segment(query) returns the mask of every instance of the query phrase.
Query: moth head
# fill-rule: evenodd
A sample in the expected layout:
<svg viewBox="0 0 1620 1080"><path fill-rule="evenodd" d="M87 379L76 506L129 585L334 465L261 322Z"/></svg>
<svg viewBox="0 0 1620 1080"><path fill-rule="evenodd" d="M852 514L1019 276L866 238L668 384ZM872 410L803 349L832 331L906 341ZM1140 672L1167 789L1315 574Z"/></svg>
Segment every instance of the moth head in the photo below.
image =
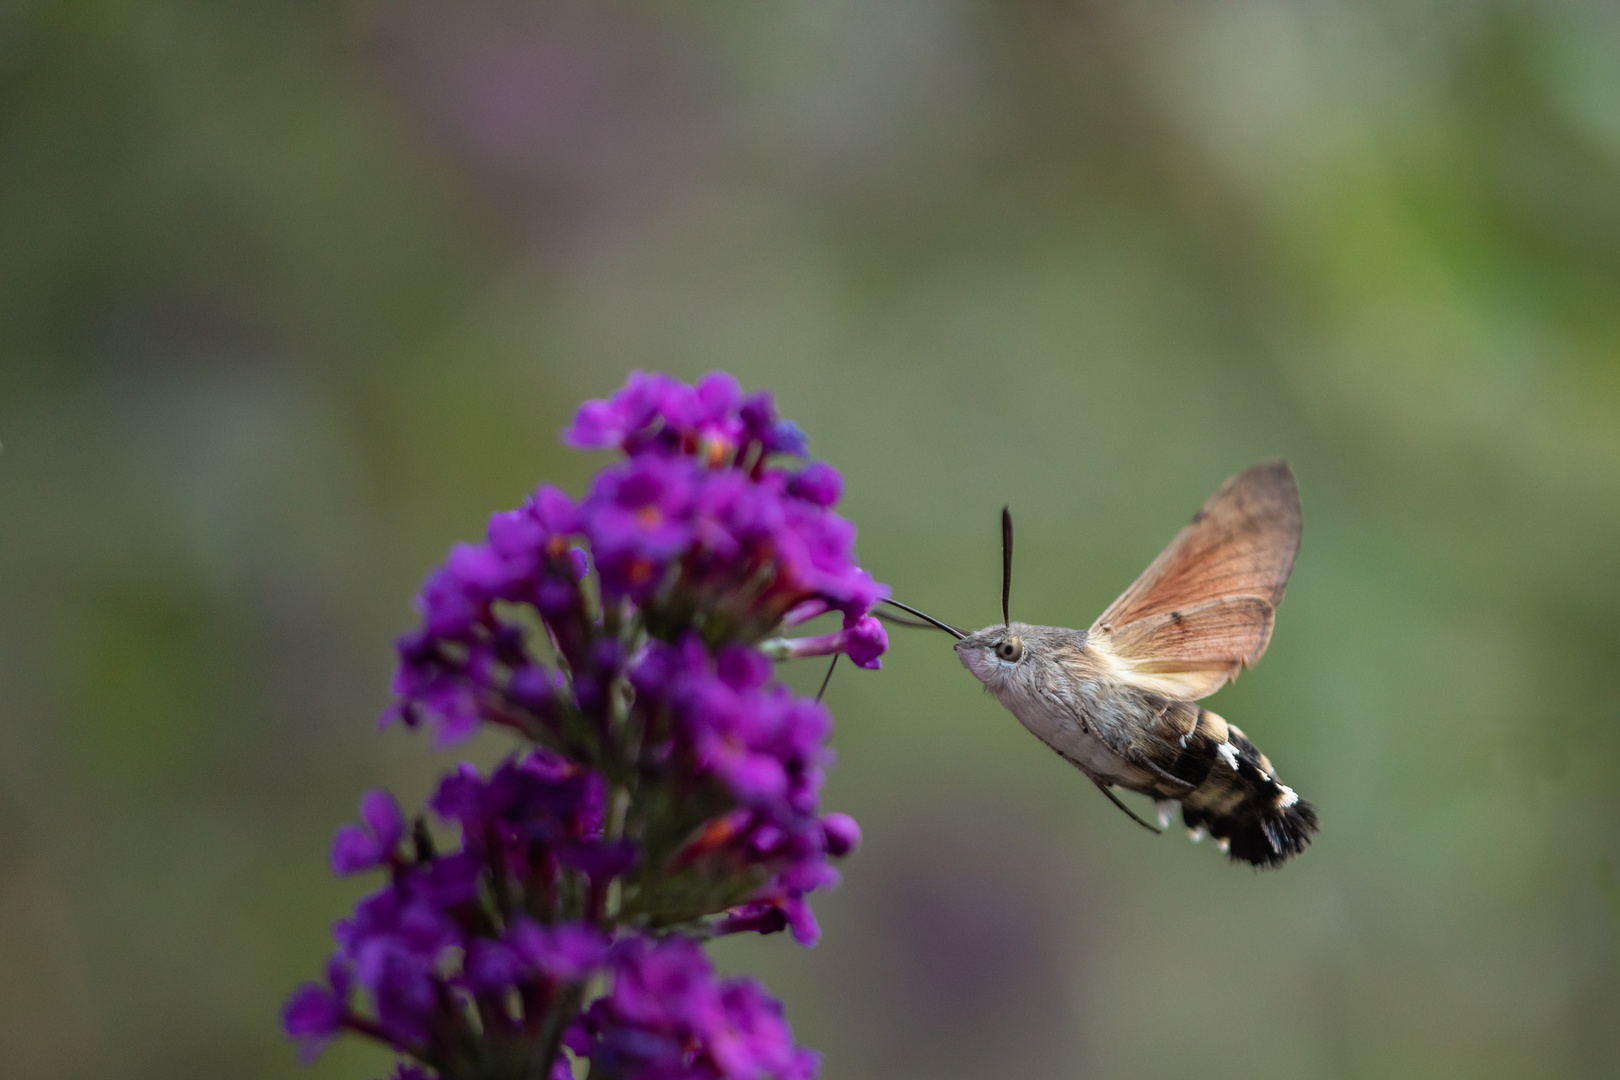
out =
<svg viewBox="0 0 1620 1080"><path fill-rule="evenodd" d="M962 662L980 681L993 688L1013 677L1021 665L1027 663L1030 652L1026 645L1028 633L1032 628L1022 623L1009 623L984 628L961 639L954 646Z"/></svg>

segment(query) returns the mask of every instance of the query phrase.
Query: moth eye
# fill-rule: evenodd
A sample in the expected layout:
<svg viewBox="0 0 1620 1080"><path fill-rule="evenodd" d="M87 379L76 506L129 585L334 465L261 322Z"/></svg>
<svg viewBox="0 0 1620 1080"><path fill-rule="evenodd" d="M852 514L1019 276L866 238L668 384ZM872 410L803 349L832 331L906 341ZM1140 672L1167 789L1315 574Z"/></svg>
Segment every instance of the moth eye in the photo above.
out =
<svg viewBox="0 0 1620 1080"><path fill-rule="evenodd" d="M1022 656L1022 644L1021 639L1012 636L996 646L995 653L1001 659L1008 662L1016 662Z"/></svg>

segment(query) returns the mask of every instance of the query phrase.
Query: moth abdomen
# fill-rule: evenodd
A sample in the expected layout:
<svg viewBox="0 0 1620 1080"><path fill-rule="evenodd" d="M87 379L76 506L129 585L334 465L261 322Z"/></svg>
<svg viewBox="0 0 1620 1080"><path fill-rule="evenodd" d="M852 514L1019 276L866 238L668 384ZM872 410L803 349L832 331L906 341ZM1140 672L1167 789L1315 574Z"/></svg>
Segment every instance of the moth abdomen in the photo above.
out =
<svg viewBox="0 0 1620 1080"><path fill-rule="evenodd" d="M1267 758L1236 728L1212 713L1202 712L1198 728L1200 735L1209 729L1209 737L1201 741L1211 759L1211 769L1197 788L1181 797L1183 822L1197 835L1203 830L1220 842L1232 859L1261 867L1277 867L1303 852L1319 825L1314 807L1278 779Z"/></svg>

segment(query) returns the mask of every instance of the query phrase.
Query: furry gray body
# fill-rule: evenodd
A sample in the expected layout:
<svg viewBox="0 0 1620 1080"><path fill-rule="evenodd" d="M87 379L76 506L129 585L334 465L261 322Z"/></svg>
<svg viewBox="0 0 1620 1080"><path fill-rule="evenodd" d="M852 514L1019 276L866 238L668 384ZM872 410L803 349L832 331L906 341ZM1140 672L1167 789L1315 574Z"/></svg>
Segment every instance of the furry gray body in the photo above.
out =
<svg viewBox="0 0 1620 1080"><path fill-rule="evenodd" d="M1131 683L1102 641L1092 641L1086 631L1017 623L988 627L957 641L955 648L962 662L1026 728L1104 789L1118 786L1150 796L1159 804L1161 823L1167 823L1172 801L1181 803L1183 821L1198 839L1207 830L1236 859L1261 866L1276 866L1302 851L1317 826L1314 810L1278 779L1270 763L1235 726L1193 702L1170 697ZM1005 641L1019 644L1017 659L1007 659L996 652Z"/></svg>

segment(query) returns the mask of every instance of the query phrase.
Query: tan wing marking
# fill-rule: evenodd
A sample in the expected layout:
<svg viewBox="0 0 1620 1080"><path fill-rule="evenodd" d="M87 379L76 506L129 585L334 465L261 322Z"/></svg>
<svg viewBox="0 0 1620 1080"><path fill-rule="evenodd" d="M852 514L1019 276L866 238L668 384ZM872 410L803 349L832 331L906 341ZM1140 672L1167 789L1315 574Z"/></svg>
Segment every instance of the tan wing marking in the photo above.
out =
<svg viewBox="0 0 1620 1080"><path fill-rule="evenodd" d="M1109 670L1114 677L1138 689L1180 701L1189 702L1208 696L1236 677L1243 667L1242 661L1160 659L1153 661L1134 661L1115 655L1105 634L1088 642L1094 657Z"/></svg>

